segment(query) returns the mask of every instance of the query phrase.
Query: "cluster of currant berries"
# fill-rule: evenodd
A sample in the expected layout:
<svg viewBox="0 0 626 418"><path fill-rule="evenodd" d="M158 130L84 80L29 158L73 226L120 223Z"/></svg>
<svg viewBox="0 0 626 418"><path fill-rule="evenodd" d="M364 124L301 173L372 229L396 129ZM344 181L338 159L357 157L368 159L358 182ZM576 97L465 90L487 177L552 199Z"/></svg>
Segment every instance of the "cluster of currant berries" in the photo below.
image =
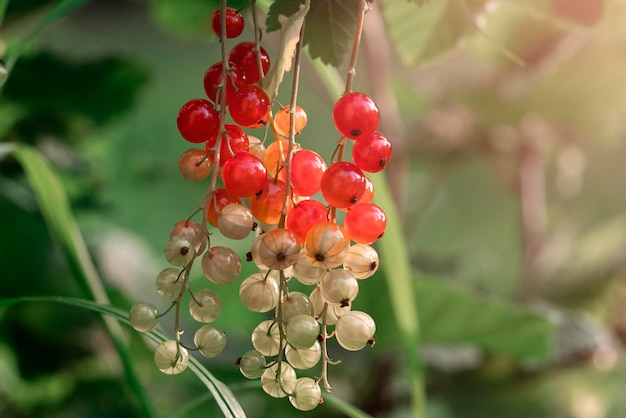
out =
<svg viewBox="0 0 626 418"><path fill-rule="evenodd" d="M355 351L374 344L375 322L367 313L351 309L359 290L359 281L372 276L379 267L378 254L371 245L384 234L386 217L382 209L373 203L373 185L365 174L379 172L389 164L392 150L389 141L378 131L379 111L372 99L360 92L345 93L333 107L333 121L341 136L336 154L338 159L328 166L320 155L297 144L295 138L307 124L307 114L300 106L282 106L272 115L270 98L258 83L269 69L270 61L266 52L253 42L241 42L229 51L226 72L221 62L209 67L204 78L204 88L208 99L198 98L184 103L177 117L178 130L185 140L205 146L185 151L178 162L183 178L196 182L212 175L212 187L204 199L202 224L189 220L181 221L172 228L164 255L174 267L166 268L157 276L157 290L162 296L175 298L170 308L176 307L176 339L160 344L155 353L155 362L163 373L175 374L185 369L190 348L183 345L178 327L178 313L185 293L190 292L189 310L194 319L207 324L198 329L193 340L201 354L211 357L222 351L226 343L225 332L210 323L221 313L221 300L211 288L192 292L187 283L194 260L200 256L202 270L207 279L214 284L233 283L243 268L240 257L228 247L210 245L207 223L226 238L240 240L256 234L246 258L259 269L241 282L239 293L242 304L252 312L273 312L272 318L261 321L252 333L252 348L238 360L241 373L248 378L260 378L263 390L273 397L287 397L298 410L311 410L321 402L321 385L328 390L327 365L334 363L327 354L327 340L334 338L346 350ZM144 332L153 329L161 315L153 305L141 301L130 310L130 321L134 328ZM243 28L243 18L235 9L226 8L226 34L228 38L238 37ZM262 127L276 138L268 145L243 130ZM297 377L295 370L311 369L322 361L320 378ZM314 289L308 294L288 289L291 278ZM344 146L352 142L352 162L343 160ZM219 118L224 105L234 124L224 124ZM218 10L212 19L215 32L220 33L220 14Z"/></svg>

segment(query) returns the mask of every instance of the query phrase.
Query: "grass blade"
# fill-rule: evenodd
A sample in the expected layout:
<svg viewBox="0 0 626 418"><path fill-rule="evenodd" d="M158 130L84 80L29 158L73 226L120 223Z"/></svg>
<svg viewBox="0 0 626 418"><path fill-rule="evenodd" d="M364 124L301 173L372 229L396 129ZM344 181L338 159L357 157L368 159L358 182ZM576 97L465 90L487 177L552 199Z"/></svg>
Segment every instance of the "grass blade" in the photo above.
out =
<svg viewBox="0 0 626 418"><path fill-rule="evenodd" d="M245 418L245 413L238 402L230 389L223 383L217 379L195 358L190 356L189 359L189 368L202 381L212 394L226 418ZM0 300L0 309L6 309L16 304L28 302L51 303L59 303L89 310L109 317L125 324L130 325L128 318L128 312L114 306L92 302L87 300L74 298L51 296L44 296L40 297L25 297ZM159 344L169 339L171 339L156 329L155 330L144 334L153 341Z"/></svg>

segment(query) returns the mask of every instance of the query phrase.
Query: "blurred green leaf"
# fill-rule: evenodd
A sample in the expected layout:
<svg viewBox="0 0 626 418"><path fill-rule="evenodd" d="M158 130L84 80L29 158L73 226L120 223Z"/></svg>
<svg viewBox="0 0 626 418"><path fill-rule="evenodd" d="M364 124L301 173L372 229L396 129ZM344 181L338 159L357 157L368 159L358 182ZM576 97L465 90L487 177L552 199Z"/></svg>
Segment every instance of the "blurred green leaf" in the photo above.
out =
<svg viewBox="0 0 626 418"><path fill-rule="evenodd" d="M334 1L330 0L316 0L311 2L311 6L306 18L306 26L303 45L308 46L308 52L313 59L320 58L322 62L336 67L340 65L352 44L359 8L359 0ZM267 32L279 30L281 26L278 19L279 15L290 16L297 12L301 0L277 0L271 4L266 22Z"/></svg>
<svg viewBox="0 0 626 418"><path fill-rule="evenodd" d="M39 203L44 218L52 235L58 240L79 280L84 292L99 303L108 303L108 298L102 282L92 261L69 204L62 182L41 154L35 149L27 145L6 143L0 146L0 159L10 154L19 162L22 167ZM124 366L128 383L140 401L143 415L148 418L153 416L150 403L138 380L123 341L123 333L118 323L104 317L106 328L116 348Z"/></svg>
<svg viewBox="0 0 626 418"><path fill-rule="evenodd" d="M475 32L476 28L469 6L464 0L436 0L420 5L413 2L390 0L381 0L383 12L389 36L403 61L408 66L414 66L439 56L456 46L462 38Z"/></svg>
<svg viewBox="0 0 626 418"><path fill-rule="evenodd" d="M235 397L227 386L216 378L194 357L189 356L189 369L193 371L214 396L216 401L219 405L225 417L229 417L238 418L246 416L243 410ZM125 324L130 325L128 318L128 312L110 305L101 304L81 299L51 296L49 297L29 297L5 299L0 299L0 309L6 309L18 303L30 302L49 303L59 303L78 307L109 316ZM158 330L142 334L159 344L170 339Z"/></svg>
<svg viewBox="0 0 626 418"><path fill-rule="evenodd" d="M421 279L417 284L418 307L422 324L423 340L430 342L458 344L475 344L488 351L509 356L515 360L549 360L554 356L552 342L557 326L544 317L506 301L493 298L481 297L470 292L433 279Z"/></svg>
<svg viewBox="0 0 626 418"><path fill-rule="evenodd" d="M105 58L89 62L73 62L49 53L41 53L31 56L24 56L15 66L12 74L4 89L4 98L29 109L27 119L30 125L36 125L31 129L37 129L36 122L39 117L51 120L58 119L60 124L68 124L71 117L80 117L98 123L103 123L125 112L133 106L139 88L147 81L147 73L144 68L133 62L116 58Z"/></svg>

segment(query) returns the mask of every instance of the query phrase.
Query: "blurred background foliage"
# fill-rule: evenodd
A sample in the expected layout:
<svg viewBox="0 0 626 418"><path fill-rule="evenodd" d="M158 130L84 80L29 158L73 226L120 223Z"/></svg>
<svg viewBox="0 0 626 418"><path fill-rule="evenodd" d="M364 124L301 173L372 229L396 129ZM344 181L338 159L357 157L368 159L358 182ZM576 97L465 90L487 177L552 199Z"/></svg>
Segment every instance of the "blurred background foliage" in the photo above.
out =
<svg viewBox="0 0 626 418"><path fill-rule="evenodd" d="M355 83L360 90L371 91L381 108L383 130L394 142L394 159L388 173L389 188L397 203L414 277L423 344L416 348L427 370L428 417L556 417L593 418L626 416L624 372L626 200L619 183L626 158L626 25L625 0L382 0L371 5ZM61 178L113 305L126 309L140 299L165 307L154 290L154 277L165 266L161 251L171 226L200 206L207 185L184 182L175 163L187 146L180 138L173 120L183 102L202 95L203 72L220 57L207 17L218 2L203 0L106 0L92 1L0 0L0 57L6 57L58 3L81 7L42 30L21 52L0 95L0 141L32 145L46 156ZM5 417L135 417L139 409L114 348L95 314L62 305L27 303L0 312L0 416ZM52 238L18 162L9 157L0 160L0 252L3 256L0 299L32 295L86 296L57 242ZM372 415L382 417L411 416L406 359L386 282L394 280L393 266L362 285L356 306L371 313L378 325L376 349L342 355L344 363L330 371L336 395ZM233 362L250 347L249 333L261 318L240 307L237 283L218 288L225 308L217 324L228 331L229 345L222 355L202 362L219 378L230 385L250 417L296 415L286 401L269 399L254 382L244 381ZM308 110L309 124L298 141L329 158L337 136L330 117L334 97L320 59L344 71L343 42L321 25L311 25L308 49L317 60L305 62L299 103ZM162 376L152 364L152 345L129 331L129 350L157 417L219 416L220 412L191 373L173 377ZM293 8L294 1L258 2L269 15L267 28L278 28L272 18ZM327 21L330 26L351 22L350 1ZM327 401L308 416L344 416ZM215 235L214 244L225 243L244 255L250 242L230 242ZM274 31L262 37L267 50L275 51L279 38ZM330 52L320 46L336 40L336 49ZM204 281L198 270L191 285ZM321 8L334 2L313 0ZM161 328L173 328L165 317Z"/></svg>

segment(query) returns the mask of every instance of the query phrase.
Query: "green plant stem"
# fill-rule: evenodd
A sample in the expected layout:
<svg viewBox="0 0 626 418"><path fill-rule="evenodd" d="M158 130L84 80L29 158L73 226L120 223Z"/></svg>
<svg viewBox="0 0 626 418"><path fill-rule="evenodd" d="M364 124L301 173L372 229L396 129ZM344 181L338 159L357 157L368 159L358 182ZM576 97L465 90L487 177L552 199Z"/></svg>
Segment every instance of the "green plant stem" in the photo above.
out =
<svg viewBox="0 0 626 418"><path fill-rule="evenodd" d="M56 238L63 249L71 268L74 272L85 295L98 303L105 304L109 302L103 283L92 261L71 209L61 181L38 151L27 145L16 144L10 147L12 154L20 163L29 181L41 208L42 213L52 235ZM105 328L111 339L123 365L128 384L140 402L142 416L149 418L154 416L150 402L136 374L126 345L124 332L117 322L110 318L104 316L103 320Z"/></svg>

